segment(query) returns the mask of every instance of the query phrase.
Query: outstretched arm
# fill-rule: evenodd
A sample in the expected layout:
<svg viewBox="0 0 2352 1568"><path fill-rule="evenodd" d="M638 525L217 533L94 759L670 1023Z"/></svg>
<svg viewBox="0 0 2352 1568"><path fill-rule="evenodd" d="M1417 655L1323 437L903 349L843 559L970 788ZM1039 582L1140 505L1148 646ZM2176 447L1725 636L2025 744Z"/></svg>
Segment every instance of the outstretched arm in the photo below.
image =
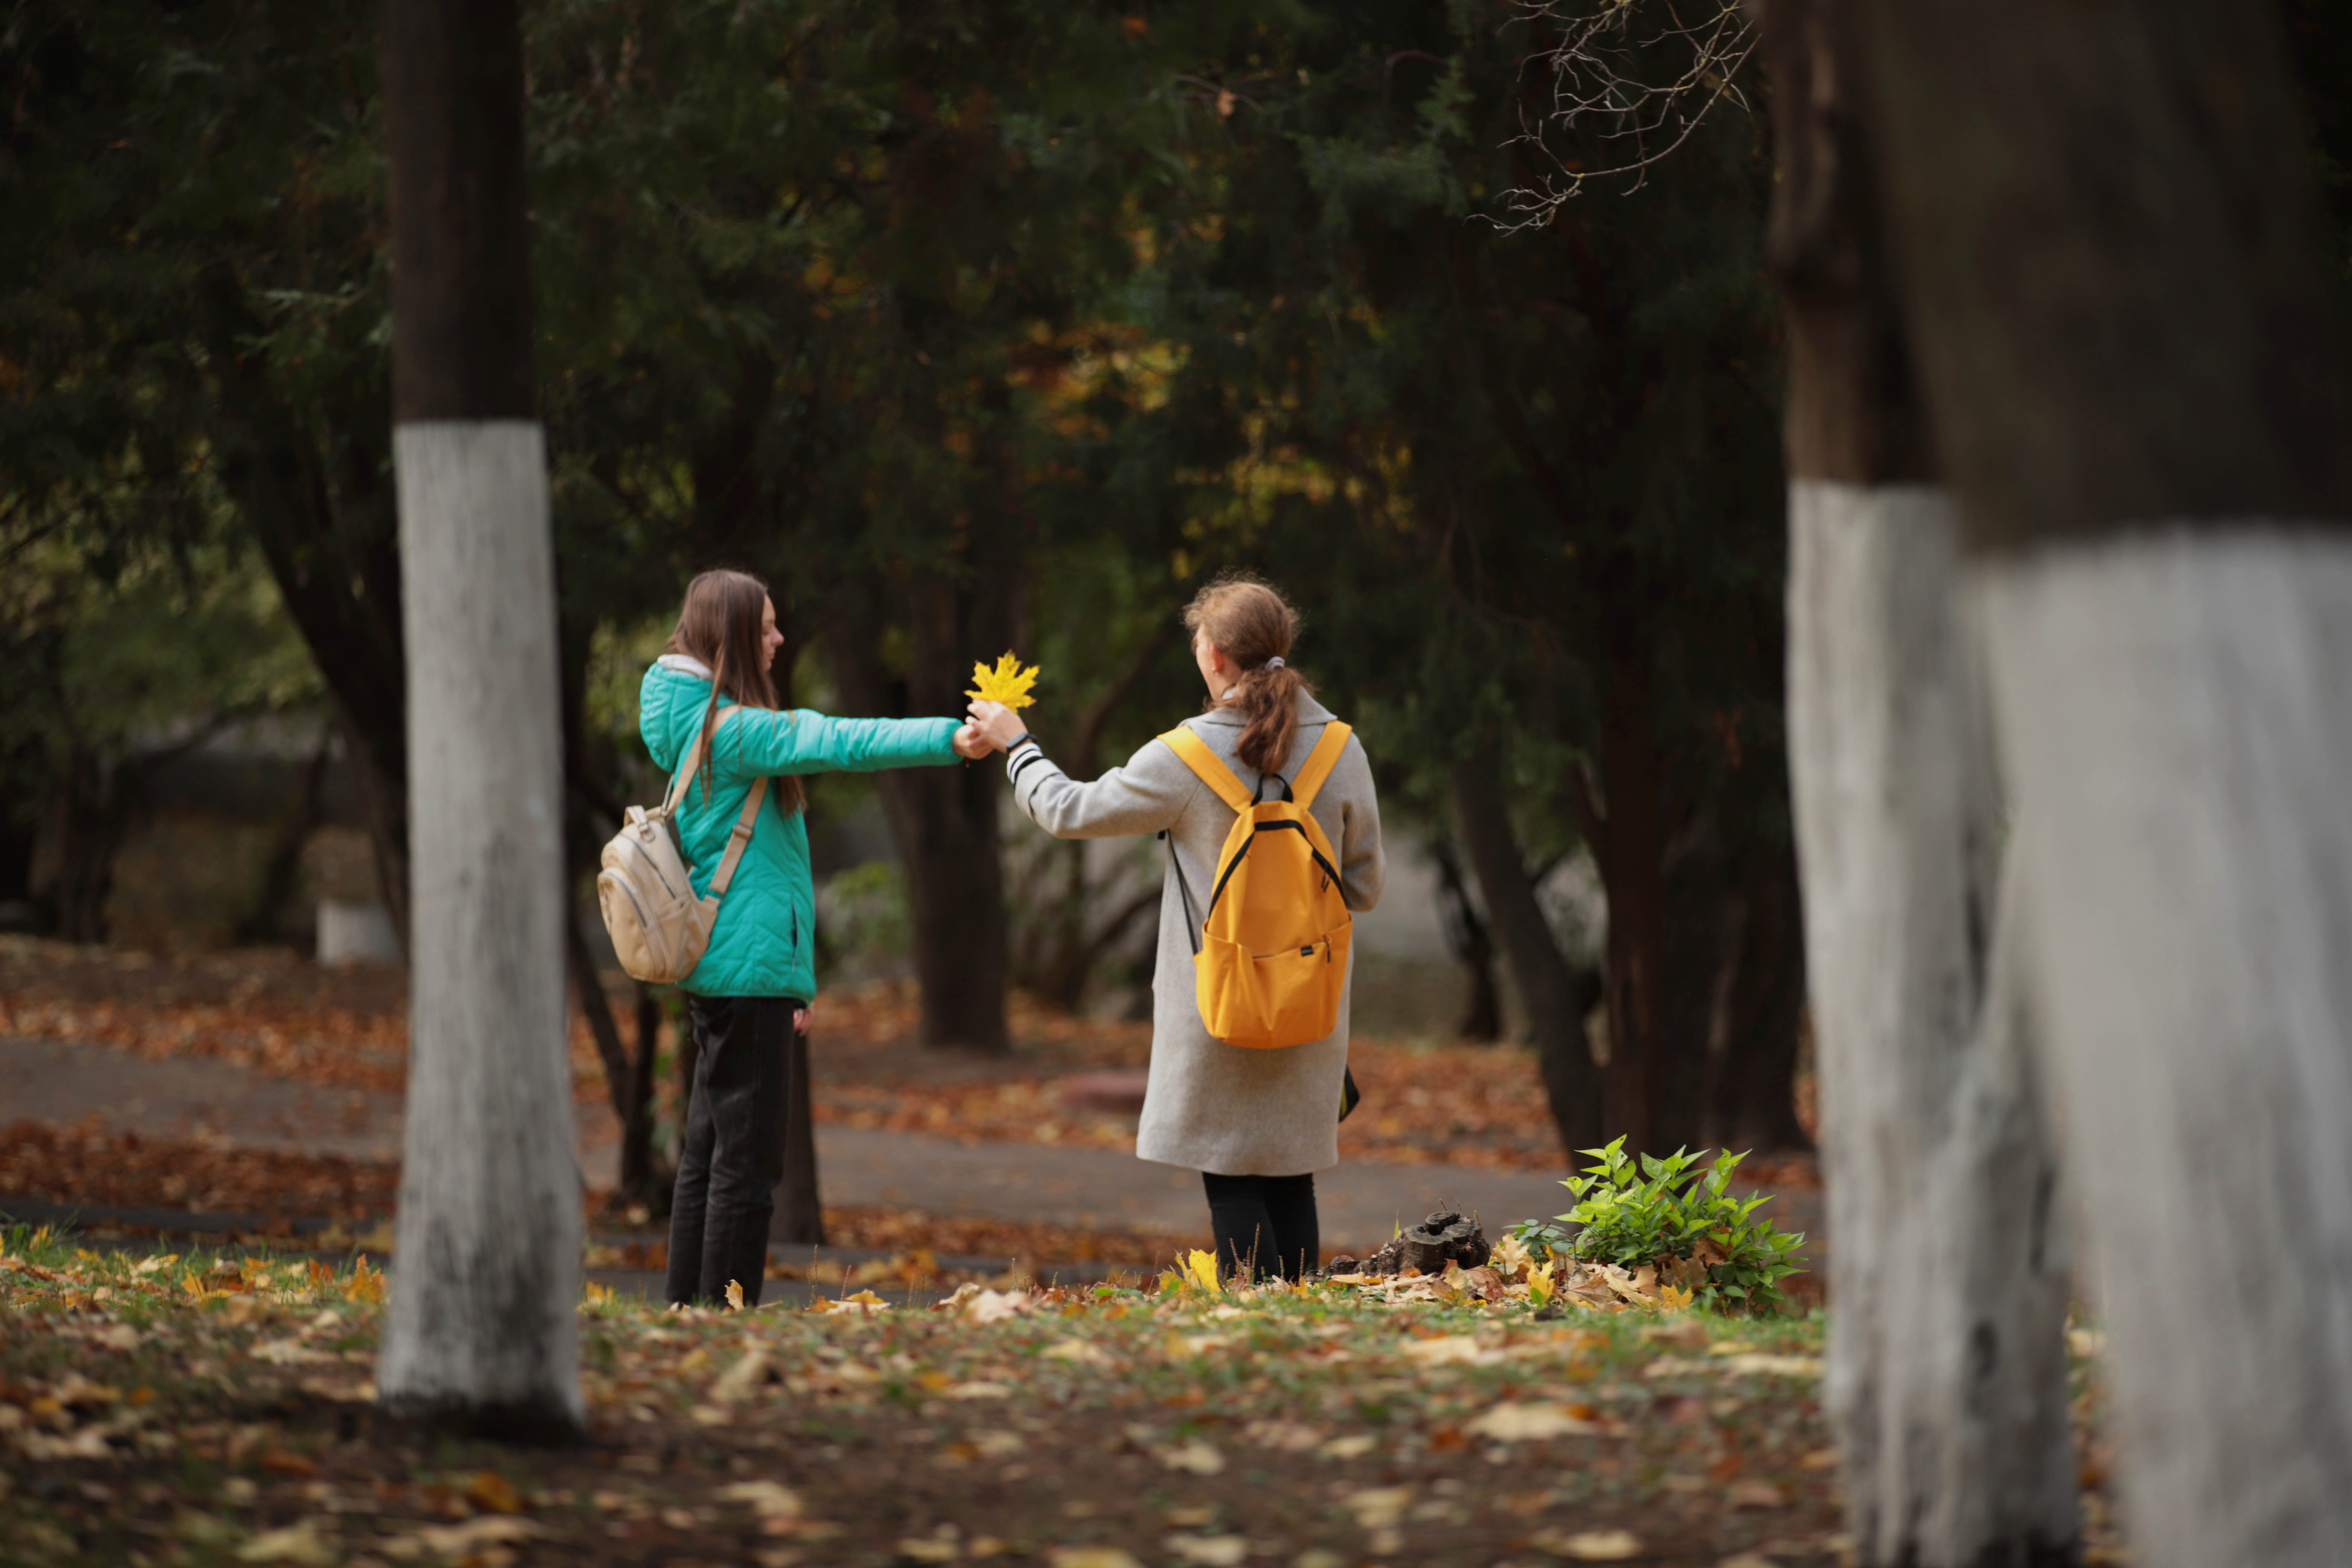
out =
<svg viewBox="0 0 2352 1568"><path fill-rule="evenodd" d="M751 776L837 772L871 772L898 767L948 764L962 757L981 757L992 749L972 727L949 719L843 719L799 710L744 711L720 731L721 758L732 768Z"/></svg>
<svg viewBox="0 0 2352 1568"><path fill-rule="evenodd" d="M1200 785L1197 778L1168 746L1155 739L1123 765L1086 784L1070 779L1024 731L1016 714L996 703L975 702L971 710L979 731L993 744L1011 743L1006 768L1014 786L1014 800L1024 813L1055 837L1075 839L1129 836L1157 832L1173 825Z"/></svg>

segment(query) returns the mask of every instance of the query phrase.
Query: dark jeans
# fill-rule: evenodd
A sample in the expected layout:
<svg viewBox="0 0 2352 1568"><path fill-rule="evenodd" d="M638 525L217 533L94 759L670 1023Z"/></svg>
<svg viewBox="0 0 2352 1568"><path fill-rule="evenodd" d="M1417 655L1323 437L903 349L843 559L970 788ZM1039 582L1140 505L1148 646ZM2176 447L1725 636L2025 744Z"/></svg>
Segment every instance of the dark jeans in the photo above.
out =
<svg viewBox="0 0 2352 1568"><path fill-rule="evenodd" d="M1211 1213L1213 1237L1221 1265L1237 1272L1254 1266L1257 1274L1278 1273L1283 1279L1297 1279L1319 1262L1319 1230L1312 1173L1287 1176L1223 1175L1203 1172L1202 1177Z"/></svg>
<svg viewBox="0 0 2352 1568"><path fill-rule="evenodd" d="M782 1173L781 1115L795 1011L806 1004L789 998L719 998L689 995L687 1007L699 1050L674 1189L666 1291L670 1303L720 1304L730 1281L740 1284L746 1308L761 1300L773 1197Z"/></svg>

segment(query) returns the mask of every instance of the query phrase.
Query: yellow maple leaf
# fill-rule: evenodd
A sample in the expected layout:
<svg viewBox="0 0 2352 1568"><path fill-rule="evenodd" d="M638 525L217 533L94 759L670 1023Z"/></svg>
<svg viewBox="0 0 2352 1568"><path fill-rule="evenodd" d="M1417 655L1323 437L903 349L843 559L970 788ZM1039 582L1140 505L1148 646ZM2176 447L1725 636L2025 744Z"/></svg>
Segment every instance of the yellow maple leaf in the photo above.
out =
<svg viewBox="0 0 2352 1568"><path fill-rule="evenodd" d="M611 1289L593 1280L586 1280L583 1285L584 1304L592 1308L599 1307L611 1303L614 1298L614 1293Z"/></svg>
<svg viewBox="0 0 2352 1568"><path fill-rule="evenodd" d="M1207 1250L1192 1249L1182 1258L1183 1284L1213 1294L1219 1289L1217 1261L1214 1254Z"/></svg>
<svg viewBox="0 0 2352 1568"><path fill-rule="evenodd" d="M1679 1310L1686 1309L1691 1305L1696 1292L1689 1289L1678 1287L1670 1283L1658 1286L1657 1295L1662 1305L1668 1310Z"/></svg>
<svg viewBox="0 0 2352 1568"><path fill-rule="evenodd" d="M1037 667L1023 667L1014 652L1006 651L993 667L977 661L973 668L974 688L967 690L966 695L975 700L997 702L1016 710L1033 705L1034 700L1030 692L1040 673Z"/></svg>
<svg viewBox="0 0 2352 1568"><path fill-rule="evenodd" d="M1549 1260L1539 1266L1529 1266L1527 1279L1530 1300L1539 1309L1549 1304L1555 1293L1555 1264Z"/></svg>

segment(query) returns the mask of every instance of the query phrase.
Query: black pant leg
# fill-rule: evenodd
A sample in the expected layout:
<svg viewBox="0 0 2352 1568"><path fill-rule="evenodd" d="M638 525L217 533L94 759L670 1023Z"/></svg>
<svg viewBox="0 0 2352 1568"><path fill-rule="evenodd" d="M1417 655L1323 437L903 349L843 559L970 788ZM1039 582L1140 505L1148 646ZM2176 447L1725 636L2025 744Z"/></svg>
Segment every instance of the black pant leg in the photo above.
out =
<svg viewBox="0 0 2352 1568"><path fill-rule="evenodd" d="M780 1114L793 1011L802 1004L787 998L734 998L730 1022L704 1074L714 1131L699 1282L705 1300L723 1301L729 1282L740 1284L747 1307L761 1300L774 1190L781 1176Z"/></svg>
<svg viewBox="0 0 2352 1568"><path fill-rule="evenodd" d="M1244 1276L1272 1269L1278 1244L1265 1202L1263 1177L1249 1175L1235 1176L1202 1172L1202 1181L1209 1204L1213 1244L1222 1269Z"/></svg>
<svg viewBox="0 0 2352 1568"><path fill-rule="evenodd" d="M665 1288L666 1300L672 1304L693 1304L698 1298L705 1241L706 1210L715 1131L705 1079L736 1004L730 999L688 996L688 1021L698 1045L697 1063L685 1116L674 1186Z"/></svg>
<svg viewBox="0 0 2352 1568"><path fill-rule="evenodd" d="M1312 1173L1296 1175L1263 1178L1265 1203L1276 1245L1274 1260L1283 1278L1296 1280L1319 1265L1319 1223Z"/></svg>

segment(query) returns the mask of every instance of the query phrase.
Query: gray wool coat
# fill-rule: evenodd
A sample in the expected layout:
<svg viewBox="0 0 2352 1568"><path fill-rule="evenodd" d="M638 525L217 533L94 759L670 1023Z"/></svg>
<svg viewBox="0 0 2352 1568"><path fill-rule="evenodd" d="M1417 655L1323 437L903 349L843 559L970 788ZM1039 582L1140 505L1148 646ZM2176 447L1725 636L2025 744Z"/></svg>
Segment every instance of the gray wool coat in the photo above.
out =
<svg viewBox="0 0 2352 1568"><path fill-rule="evenodd" d="M1280 1049L1243 1048L1209 1036L1196 1005L1192 942L1182 894L1172 874L1164 879L1153 990L1154 1039L1136 1151L1141 1159L1223 1174L1292 1175L1327 1169L1338 1163L1337 1121L1347 1059L1354 952L1336 1029L1322 1041ZM1168 832L1197 918L1204 915L1219 855L1236 814L1163 742L1156 739L1092 784L1075 782L1030 745L1008 757L1017 805L1032 820L1059 838L1092 838ZM1309 810L1338 854L1343 900L1352 911L1373 909L1383 892L1384 863L1373 778L1360 742L1352 735ZM1259 781L1234 754L1244 723L1237 711L1213 710L1185 721L1249 787ZM1311 697L1300 698L1298 735L1283 775L1293 776L1334 717Z"/></svg>

